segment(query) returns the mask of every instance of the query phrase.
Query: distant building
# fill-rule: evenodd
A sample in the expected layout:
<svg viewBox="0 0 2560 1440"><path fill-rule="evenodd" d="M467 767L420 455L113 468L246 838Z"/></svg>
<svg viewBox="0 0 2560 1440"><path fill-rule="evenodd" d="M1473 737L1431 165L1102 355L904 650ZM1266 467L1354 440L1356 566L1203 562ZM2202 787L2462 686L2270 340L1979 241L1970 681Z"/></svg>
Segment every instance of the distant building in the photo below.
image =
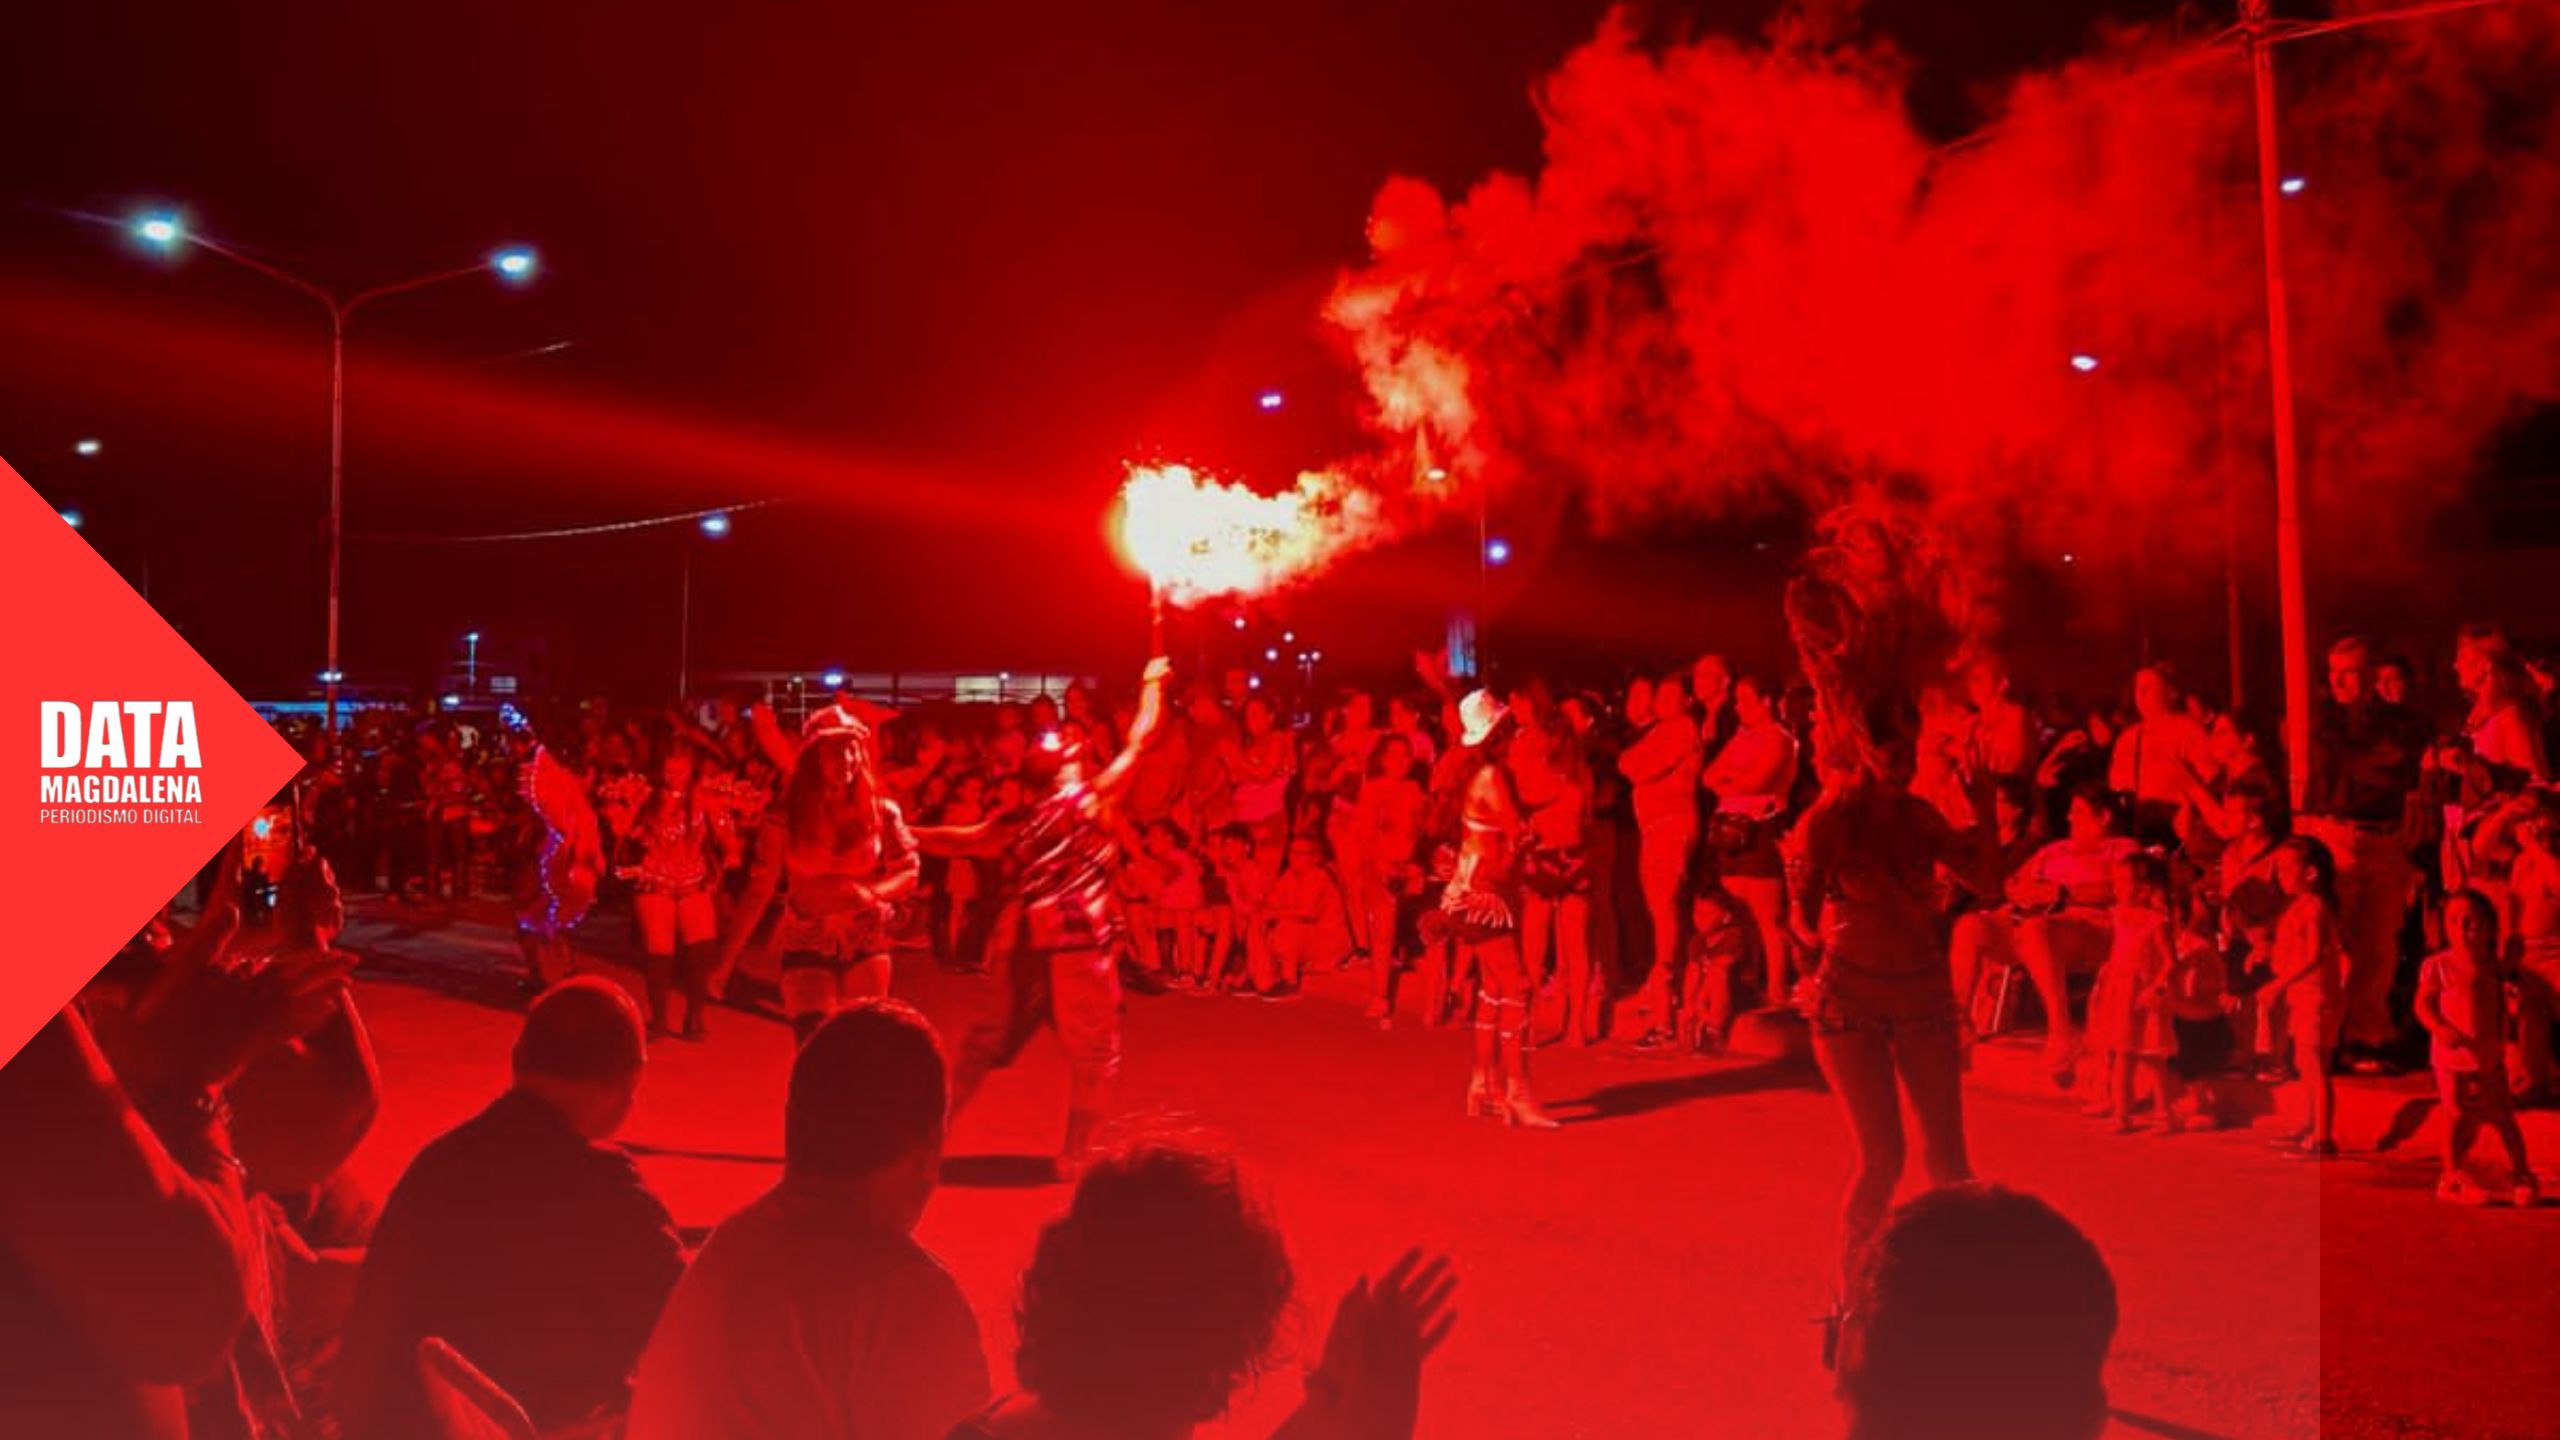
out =
<svg viewBox="0 0 2560 1440"><path fill-rule="evenodd" d="M870 672L821 668L795 671L731 671L696 677L692 690L697 699L723 695L767 704L787 723L795 723L839 695L902 708L934 704L1020 702L1043 696L1058 699L1075 683L1092 683L1092 676L1062 672L957 670L921 670Z"/></svg>

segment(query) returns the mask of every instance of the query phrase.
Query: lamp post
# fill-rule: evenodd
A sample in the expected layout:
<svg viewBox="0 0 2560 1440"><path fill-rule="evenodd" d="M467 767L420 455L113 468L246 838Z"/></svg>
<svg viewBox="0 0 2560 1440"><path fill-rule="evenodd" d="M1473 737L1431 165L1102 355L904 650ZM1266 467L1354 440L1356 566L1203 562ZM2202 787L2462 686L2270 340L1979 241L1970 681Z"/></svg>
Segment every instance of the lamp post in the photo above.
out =
<svg viewBox="0 0 2560 1440"><path fill-rule="evenodd" d="M139 215L129 226L137 240L166 254L191 245L309 296L328 310L331 326L331 399L326 666L322 673L326 696L326 728L334 736L337 726L339 690L344 677L340 650L343 560L343 490L344 358L346 326L355 311L373 302L449 281L490 273L513 285L530 281L539 266L533 250L517 245L495 251L479 262L342 295L190 229L182 216L169 211Z"/></svg>
<svg viewBox="0 0 2560 1440"><path fill-rule="evenodd" d="M2282 257L2281 197L2286 183L2279 162L2269 0L2243 0L2241 11L2252 69L2259 209L2261 219L2276 496L2277 559L2284 674L2285 733L2290 801L2298 814L2308 797L2311 738L2309 642L2287 296Z"/></svg>
<svg viewBox="0 0 2560 1440"><path fill-rule="evenodd" d="M466 694L477 699L477 650L481 637L476 629L465 634L466 650Z"/></svg>

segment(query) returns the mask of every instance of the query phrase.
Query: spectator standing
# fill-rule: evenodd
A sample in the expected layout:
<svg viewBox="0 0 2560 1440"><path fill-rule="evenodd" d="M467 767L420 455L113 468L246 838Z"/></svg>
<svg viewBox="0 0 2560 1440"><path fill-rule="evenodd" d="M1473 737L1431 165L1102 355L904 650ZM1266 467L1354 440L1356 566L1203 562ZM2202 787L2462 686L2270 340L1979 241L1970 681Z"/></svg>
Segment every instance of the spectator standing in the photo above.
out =
<svg viewBox="0 0 2560 1440"><path fill-rule="evenodd" d="M2155 663L2138 672L2132 689L2137 720L2115 738L2110 755L2108 788L2129 798L2133 807L2132 834L2146 843L2171 844L2176 840L2176 821L2193 777L2211 772L2210 744L2205 728L2188 709L2186 690L2170 666Z"/></svg>
<svg viewBox="0 0 2560 1440"><path fill-rule="evenodd" d="M1681 677L1673 674L1652 687L1650 711L1638 736L1619 757L1619 769L1630 784L1639 845L1639 878L1654 949L1643 989L1641 1046L1671 1043L1686 941L1684 892L1699 825L1699 728L1690 713Z"/></svg>
<svg viewBox="0 0 2560 1440"><path fill-rule="evenodd" d="M2399 960L2400 933L2417 880L2403 841L2403 823L2429 746L2426 725L2416 714L2383 700L2372 687L2374 647L2362 637L2348 637L2331 646L2327 661L2328 695L2315 720L2308 792L2294 832L2319 840L2336 863L2338 925L2348 960L2343 1035L2349 1041L2372 1050L2389 1045L2397 1031L2386 1004Z"/></svg>

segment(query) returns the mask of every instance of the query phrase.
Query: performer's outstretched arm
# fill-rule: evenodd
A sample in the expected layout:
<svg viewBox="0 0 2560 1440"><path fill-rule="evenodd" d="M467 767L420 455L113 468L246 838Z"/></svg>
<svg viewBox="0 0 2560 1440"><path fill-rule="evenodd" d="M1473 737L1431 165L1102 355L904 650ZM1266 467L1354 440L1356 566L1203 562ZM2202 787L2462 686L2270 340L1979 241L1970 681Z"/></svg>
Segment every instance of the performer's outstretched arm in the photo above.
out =
<svg viewBox="0 0 2560 1440"><path fill-rule="evenodd" d="M1102 798L1112 798L1125 785L1134 772L1136 762L1161 727L1164 713L1163 691L1171 669L1169 659L1159 654L1152 658L1145 669L1137 713L1121 750L1111 763L1093 782L1093 790Z"/></svg>
<svg viewBox="0 0 2560 1440"><path fill-rule="evenodd" d="M920 825L909 827L912 837L920 853L941 858L992 858L1002 852L1009 828L999 819L992 818L964 825Z"/></svg>

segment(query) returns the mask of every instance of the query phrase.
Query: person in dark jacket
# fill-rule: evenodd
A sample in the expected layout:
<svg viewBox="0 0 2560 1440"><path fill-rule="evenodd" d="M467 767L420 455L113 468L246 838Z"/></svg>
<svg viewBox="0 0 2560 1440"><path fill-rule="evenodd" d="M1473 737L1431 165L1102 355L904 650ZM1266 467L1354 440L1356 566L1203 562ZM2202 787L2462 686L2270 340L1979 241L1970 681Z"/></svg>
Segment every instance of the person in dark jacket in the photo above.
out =
<svg viewBox="0 0 2560 1440"><path fill-rule="evenodd" d="M534 1001L513 1054L514 1084L489 1107L423 1149L387 1199L357 1284L338 1377L338 1400L350 1434L390 1440L435 1433L418 1378L416 1351L421 1339L440 1337L517 1399L537 1425L547 1428L623 1409L636 1360L685 1262L671 1215L624 1150L606 1143L631 1111L645 1066L644 1023L635 1002L609 980L581 976L555 985Z"/></svg>

